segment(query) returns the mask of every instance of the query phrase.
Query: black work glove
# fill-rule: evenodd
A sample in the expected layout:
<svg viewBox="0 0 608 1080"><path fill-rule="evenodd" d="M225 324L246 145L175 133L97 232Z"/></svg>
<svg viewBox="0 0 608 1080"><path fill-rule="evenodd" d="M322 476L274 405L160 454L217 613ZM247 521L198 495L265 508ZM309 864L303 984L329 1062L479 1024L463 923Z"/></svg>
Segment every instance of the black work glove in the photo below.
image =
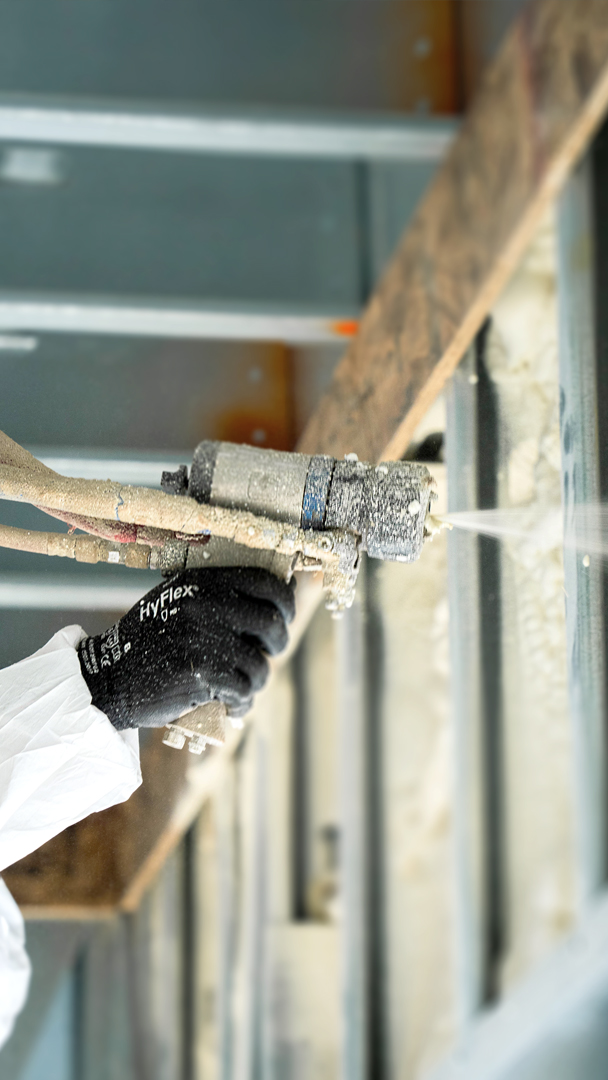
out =
<svg viewBox="0 0 608 1080"><path fill-rule="evenodd" d="M101 635L83 640L78 651L83 675L92 695L93 704L105 713L116 728L164 726L186 712L214 698L223 701L232 715L243 715L251 705L253 694L263 686L269 673L266 654L275 655L286 647L288 636L286 626L295 616L294 583L287 584L267 571L254 568L213 568L184 571L153 589L115 625Z"/></svg>

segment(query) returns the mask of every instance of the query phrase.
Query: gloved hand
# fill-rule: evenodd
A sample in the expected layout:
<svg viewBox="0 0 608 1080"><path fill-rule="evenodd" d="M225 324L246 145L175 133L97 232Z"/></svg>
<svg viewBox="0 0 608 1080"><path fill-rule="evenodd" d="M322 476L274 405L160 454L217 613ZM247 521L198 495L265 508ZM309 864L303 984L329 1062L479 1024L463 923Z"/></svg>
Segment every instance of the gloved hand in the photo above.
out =
<svg viewBox="0 0 608 1080"><path fill-rule="evenodd" d="M116 728L164 726L186 712L214 698L223 701L232 715L243 715L251 705L253 694L263 686L269 673L266 654L275 655L285 648L288 638L286 626L295 616L294 582L287 584L265 570L253 568L213 568L184 571L153 589L116 624L100 636L87 638L79 647L81 670L92 695L93 704L105 713Z"/></svg>

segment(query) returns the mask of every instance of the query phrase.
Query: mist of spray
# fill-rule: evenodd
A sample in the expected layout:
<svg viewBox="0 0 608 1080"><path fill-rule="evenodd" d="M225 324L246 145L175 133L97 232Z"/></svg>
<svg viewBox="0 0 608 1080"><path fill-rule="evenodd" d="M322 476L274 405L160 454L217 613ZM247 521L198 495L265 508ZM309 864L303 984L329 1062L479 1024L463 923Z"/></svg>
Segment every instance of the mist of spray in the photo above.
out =
<svg viewBox="0 0 608 1080"><path fill-rule="evenodd" d="M608 557L608 506L600 504L586 504L570 508L565 524L562 506L535 507L465 511L438 515L439 519L452 527L500 539L520 540L545 550L561 544L568 549L578 550L586 555Z"/></svg>

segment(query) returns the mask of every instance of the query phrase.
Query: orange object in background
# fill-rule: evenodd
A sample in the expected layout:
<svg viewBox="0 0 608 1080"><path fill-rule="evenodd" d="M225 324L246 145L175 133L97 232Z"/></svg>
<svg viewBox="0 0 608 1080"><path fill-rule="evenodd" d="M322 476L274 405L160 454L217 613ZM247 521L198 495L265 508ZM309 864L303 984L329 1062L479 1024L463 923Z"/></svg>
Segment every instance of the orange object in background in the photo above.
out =
<svg viewBox="0 0 608 1080"><path fill-rule="evenodd" d="M240 391L235 392L234 405L214 415L212 422L212 438L238 443L242 443L279 450L292 450L295 444L292 357L291 350L282 344L267 344L256 349L255 361L249 360L244 367Z"/></svg>
<svg viewBox="0 0 608 1080"><path fill-rule="evenodd" d="M331 323L331 331L339 337L343 337L347 338L354 337L358 331L359 327L359 320L339 320Z"/></svg>

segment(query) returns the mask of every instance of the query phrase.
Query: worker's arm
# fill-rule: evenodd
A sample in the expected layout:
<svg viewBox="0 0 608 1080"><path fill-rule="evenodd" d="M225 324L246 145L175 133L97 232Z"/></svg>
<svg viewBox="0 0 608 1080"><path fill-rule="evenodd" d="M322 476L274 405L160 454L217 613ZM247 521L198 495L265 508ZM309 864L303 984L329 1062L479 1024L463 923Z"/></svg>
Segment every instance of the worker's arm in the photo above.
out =
<svg viewBox="0 0 608 1080"><path fill-rule="evenodd" d="M31 966L25 947L25 935L23 919L17 905L0 878L0 1048L9 1037L13 1029L16 1018L25 1003L30 982Z"/></svg>
<svg viewBox="0 0 608 1080"><path fill-rule="evenodd" d="M105 715L91 703L91 695L81 673L77 647L85 635L81 628L72 626L60 631L39 652L0 672L0 870L22 858L68 826L90 814L128 798L141 782L137 732L117 732ZM4 883L0 879L0 1046L7 1040L27 995L30 967L25 950L25 935L22 917Z"/></svg>
<svg viewBox="0 0 608 1080"><path fill-rule="evenodd" d="M102 636L87 638L80 627L66 627L32 656L0 672L0 872L82 818L127 799L141 782L137 726L160 726L216 696L234 713L244 713L268 675L267 655L280 651L287 644L287 624L294 614L294 589L264 570L235 568L186 571L148 593L142 602Z"/></svg>
<svg viewBox="0 0 608 1080"><path fill-rule="evenodd" d="M73 626L60 631L39 652L0 672L0 870L27 855L59 832L90 814L127 799L141 782L137 732L117 732L104 713L92 704L90 691L81 673L77 649L85 635L81 627Z"/></svg>
<svg viewBox="0 0 608 1080"><path fill-rule="evenodd" d="M68 826L95 812L127 799L141 782L137 733L132 727L162 725L216 696L234 713L244 713L267 676L266 654L278 653L287 644L287 625L294 613L293 588L264 570L235 568L187 571L149 592L139 604L105 634L88 639L80 627L66 627L32 656L0 672L0 870L22 858Z"/></svg>
<svg viewBox="0 0 608 1080"><path fill-rule="evenodd" d="M92 813L127 799L141 782L137 726L161 726L193 707L217 696L235 713L246 711L268 674L266 655L278 653L287 643L287 625L294 615L294 589L263 570L235 568L184 572L148 593L145 599L106 633L88 639L80 627L66 627L36 654L0 672L0 870L25 856L59 832ZM29 964L25 953L23 920L5 885L0 880L0 1046L8 1036L27 995Z"/></svg>

